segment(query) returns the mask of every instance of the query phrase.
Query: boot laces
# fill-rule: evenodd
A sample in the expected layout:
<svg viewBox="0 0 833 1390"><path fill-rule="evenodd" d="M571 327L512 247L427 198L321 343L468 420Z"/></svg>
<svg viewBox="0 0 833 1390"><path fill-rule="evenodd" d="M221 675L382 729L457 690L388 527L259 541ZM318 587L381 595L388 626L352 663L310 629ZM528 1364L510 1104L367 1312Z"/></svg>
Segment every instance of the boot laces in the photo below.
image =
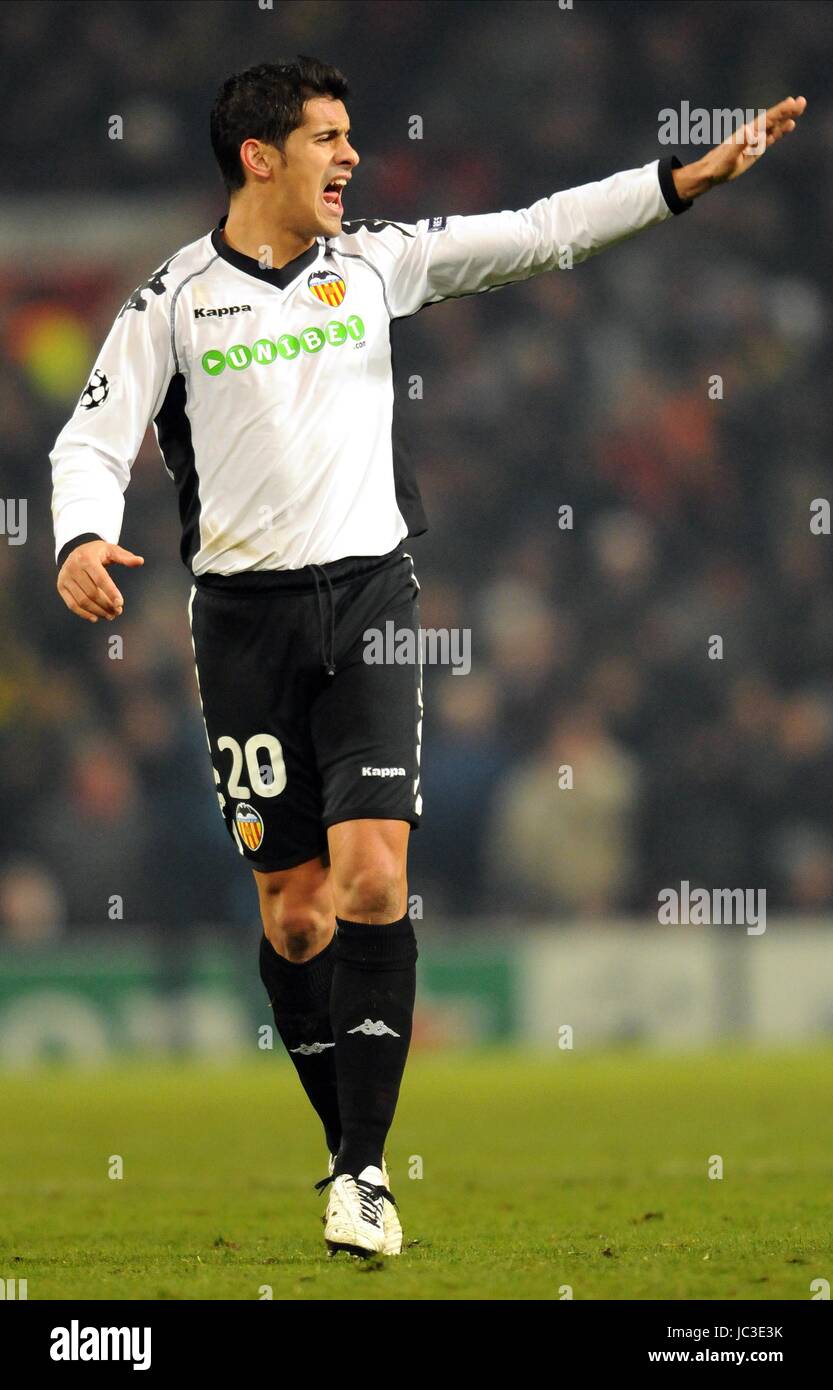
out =
<svg viewBox="0 0 833 1390"><path fill-rule="evenodd" d="M383 1215L383 1203L386 1199L396 1206L394 1195L383 1185L371 1183L357 1178L351 1178L357 1193L362 1221L378 1226L382 1223ZM321 1193L336 1179L331 1175L315 1183L315 1190Z"/></svg>
<svg viewBox="0 0 833 1390"><path fill-rule="evenodd" d="M382 1224L383 1200L391 1197L384 1185L378 1185L356 1178L355 1183L362 1219L372 1225L378 1226Z"/></svg>

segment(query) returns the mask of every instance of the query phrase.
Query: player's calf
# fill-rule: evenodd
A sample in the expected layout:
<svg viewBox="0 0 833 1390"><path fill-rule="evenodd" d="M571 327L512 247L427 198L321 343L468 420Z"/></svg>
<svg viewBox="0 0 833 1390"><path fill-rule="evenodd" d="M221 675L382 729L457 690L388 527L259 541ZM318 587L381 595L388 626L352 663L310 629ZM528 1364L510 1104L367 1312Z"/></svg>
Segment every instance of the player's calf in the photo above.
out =
<svg viewBox="0 0 833 1390"><path fill-rule="evenodd" d="M342 1142L334 1054L335 1046L330 1022L329 1007L334 961L332 900L326 868L317 860L291 870L270 874L255 874L264 928L260 946L260 973L270 1001L277 1030L289 1054L310 1101L322 1121L328 1145L334 1150Z"/></svg>

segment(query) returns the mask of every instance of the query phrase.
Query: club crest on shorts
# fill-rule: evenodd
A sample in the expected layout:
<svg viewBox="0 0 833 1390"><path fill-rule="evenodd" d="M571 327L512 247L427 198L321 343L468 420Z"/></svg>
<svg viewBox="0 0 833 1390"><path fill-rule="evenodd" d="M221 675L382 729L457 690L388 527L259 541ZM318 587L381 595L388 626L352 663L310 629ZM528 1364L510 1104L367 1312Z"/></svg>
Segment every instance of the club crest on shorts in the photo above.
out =
<svg viewBox="0 0 833 1390"><path fill-rule="evenodd" d="M254 851L258 850L263 841L264 831L264 824L261 816L255 808L247 803L241 803L236 807L235 820L239 833L244 844L249 850Z"/></svg>
<svg viewBox="0 0 833 1390"><path fill-rule="evenodd" d="M319 301L328 307L336 307L341 304L346 294L346 284L342 276L335 272L322 270L315 270L309 276L307 282L311 294Z"/></svg>

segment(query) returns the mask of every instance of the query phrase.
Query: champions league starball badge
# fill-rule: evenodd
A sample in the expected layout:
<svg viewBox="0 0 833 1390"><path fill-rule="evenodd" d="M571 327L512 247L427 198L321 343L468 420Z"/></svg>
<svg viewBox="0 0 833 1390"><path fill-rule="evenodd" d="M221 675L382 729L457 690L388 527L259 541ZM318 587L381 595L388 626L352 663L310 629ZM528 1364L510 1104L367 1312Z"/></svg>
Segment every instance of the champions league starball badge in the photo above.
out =
<svg viewBox="0 0 833 1390"><path fill-rule="evenodd" d="M104 403L109 394L109 381L105 373L96 369L83 391L79 401L81 408L87 410L95 409Z"/></svg>

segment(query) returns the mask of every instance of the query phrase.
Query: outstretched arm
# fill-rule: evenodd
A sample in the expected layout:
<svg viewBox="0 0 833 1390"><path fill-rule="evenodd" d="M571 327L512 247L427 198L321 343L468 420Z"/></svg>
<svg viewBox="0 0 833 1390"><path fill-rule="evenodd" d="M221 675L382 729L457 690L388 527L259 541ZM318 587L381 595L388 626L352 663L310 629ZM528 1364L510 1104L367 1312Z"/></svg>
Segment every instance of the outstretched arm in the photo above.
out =
<svg viewBox="0 0 833 1390"><path fill-rule="evenodd" d="M784 100L692 164L681 166L678 159L668 156L635 169L621 171L599 181L554 193L521 210L466 216L431 217L416 224L360 222L352 234L349 221L343 225L347 251L371 262L383 281L390 318L408 317L428 304L494 289L552 270L570 267L689 208L694 198L716 185L738 177L759 159L764 150L793 129L807 102L801 97Z"/></svg>

